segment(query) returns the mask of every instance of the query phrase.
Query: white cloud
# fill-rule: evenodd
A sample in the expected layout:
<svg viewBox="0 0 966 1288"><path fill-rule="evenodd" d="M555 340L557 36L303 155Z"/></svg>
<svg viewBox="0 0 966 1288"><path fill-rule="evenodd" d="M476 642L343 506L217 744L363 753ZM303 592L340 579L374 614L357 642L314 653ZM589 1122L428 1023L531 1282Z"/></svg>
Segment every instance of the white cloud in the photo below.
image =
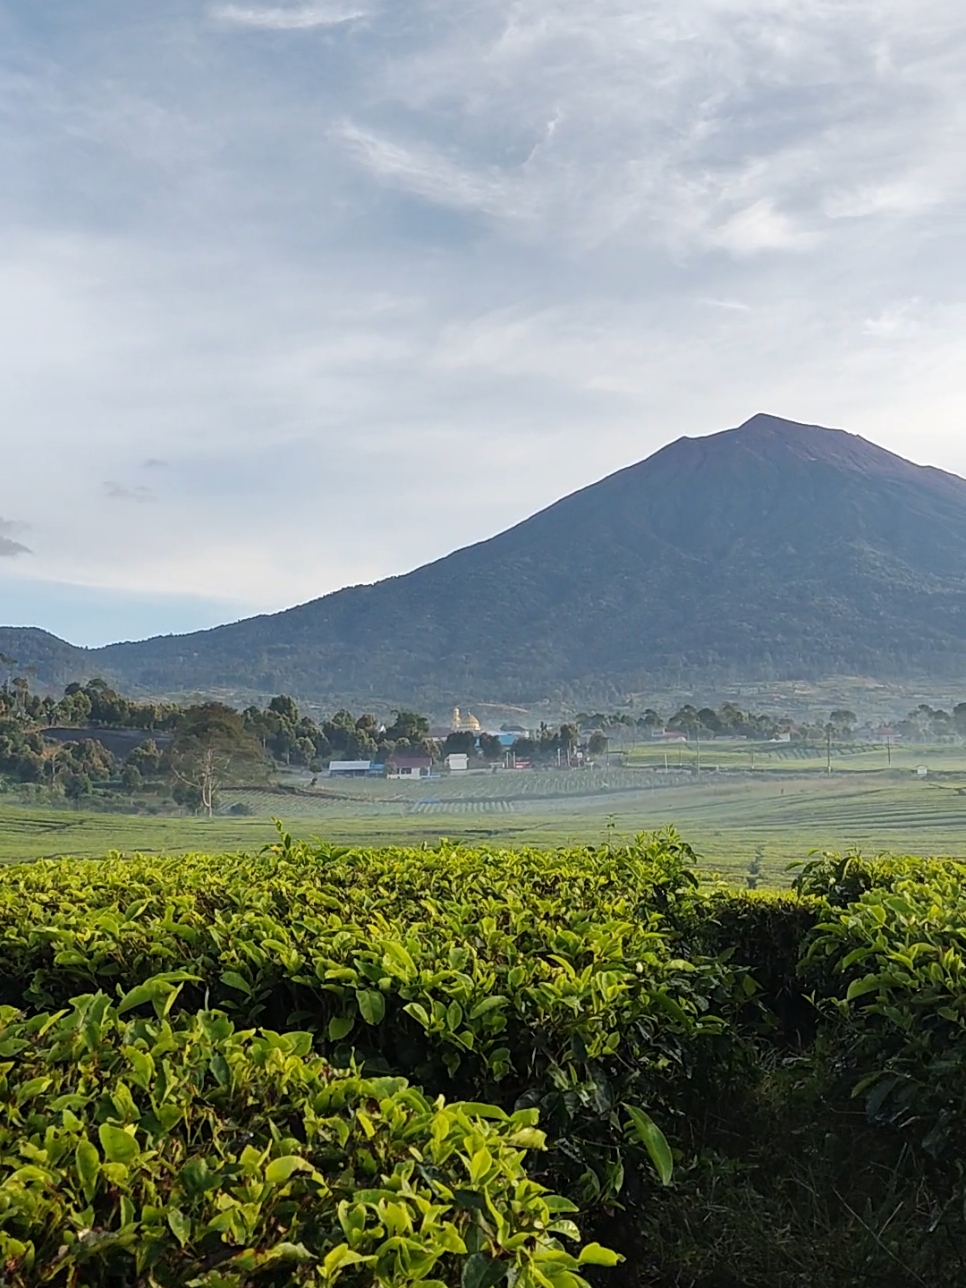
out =
<svg viewBox="0 0 966 1288"><path fill-rule="evenodd" d="M883 214L906 216L913 216L927 211L941 202L943 194L931 181L928 175L911 174L898 181L862 185L829 194L824 202L824 213L830 218L861 218Z"/></svg>
<svg viewBox="0 0 966 1288"><path fill-rule="evenodd" d="M367 10L337 5L305 5L294 7L256 7L234 4L218 5L212 11L213 17L223 23L235 26L264 30L285 31L295 31L338 26L358 20L367 16Z"/></svg>
<svg viewBox="0 0 966 1288"><path fill-rule="evenodd" d="M750 255L762 251L789 250L802 250L812 245L815 239L814 234L797 227L792 219L776 209L770 199L762 198L733 216L712 235L712 241L737 255Z"/></svg>

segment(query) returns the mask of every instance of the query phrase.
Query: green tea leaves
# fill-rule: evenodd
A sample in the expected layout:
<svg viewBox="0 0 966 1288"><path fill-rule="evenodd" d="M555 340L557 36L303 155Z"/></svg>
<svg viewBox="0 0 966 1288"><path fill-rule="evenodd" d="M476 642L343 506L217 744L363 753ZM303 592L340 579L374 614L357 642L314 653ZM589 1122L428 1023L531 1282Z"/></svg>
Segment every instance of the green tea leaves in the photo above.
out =
<svg viewBox="0 0 966 1288"><path fill-rule="evenodd" d="M385 997L381 992L374 990L363 990L356 995L360 1014L366 1023L372 1026L380 1024L385 1016L386 1008Z"/></svg>
<svg viewBox="0 0 966 1288"><path fill-rule="evenodd" d="M92 1200L96 1191L98 1175L100 1170L100 1157L96 1148L85 1136L78 1141L75 1151L75 1165L83 1194L88 1203Z"/></svg>
<svg viewBox="0 0 966 1288"><path fill-rule="evenodd" d="M138 1157L140 1150L133 1133L105 1122L98 1129L98 1134L105 1160L113 1163L130 1164Z"/></svg>
<svg viewBox="0 0 966 1288"><path fill-rule="evenodd" d="M630 1119L626 1126L644 1146L654 1166L662 1185L668 1185L672 1179L673 1169L673 1158L670 1147L664 1135L655 1123L643 1110L629 1105L624 1105Z"/></svg>
<svg viewBox="0 0 966 1288"><path fill-rule="evenodd" d="M284 1156L275 1159L266 1166L265 1173L265 1180L270 1184L276 1185L286 1183L297 1171L311 1170L311 1165L298 1156Z"/></svg>
<svg viewBox="0 0 966 1288"><path fill-rule="evenodd" d="M351 1032L354 1027L355 1022L354 1017L339 1016L335 1016L330 1019L327 1028L328 1037L332 1041L337 1042L343 1040Z"/></svg>
<svg viewBox="0 0 966 1288"><path fill-rule="evenodd" d="M507 1264L478 1251L467 1258L463 1267L461 1279L461 1288L493 1288L507 1275Z"/></svg>

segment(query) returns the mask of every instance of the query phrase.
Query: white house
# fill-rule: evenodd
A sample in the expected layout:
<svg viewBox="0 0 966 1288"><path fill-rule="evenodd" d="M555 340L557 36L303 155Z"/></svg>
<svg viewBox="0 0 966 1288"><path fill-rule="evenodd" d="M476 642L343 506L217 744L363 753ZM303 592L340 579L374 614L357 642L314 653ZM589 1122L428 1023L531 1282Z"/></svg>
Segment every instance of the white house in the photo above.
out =
<svg viewBox="0 0 966 1288"><path fill-rule="evenodd" d="M467 771L469 758L467 753L452 753L446 756L446 765L450 772L463 772Z"/></svg>
<svg viewBox="0 0 966 1288"><path fill-rule="evenodd" d="M432 769L432 759L427 756L401 756L393 755L387 759L388 777L393 779L430 777Z"/></svg>

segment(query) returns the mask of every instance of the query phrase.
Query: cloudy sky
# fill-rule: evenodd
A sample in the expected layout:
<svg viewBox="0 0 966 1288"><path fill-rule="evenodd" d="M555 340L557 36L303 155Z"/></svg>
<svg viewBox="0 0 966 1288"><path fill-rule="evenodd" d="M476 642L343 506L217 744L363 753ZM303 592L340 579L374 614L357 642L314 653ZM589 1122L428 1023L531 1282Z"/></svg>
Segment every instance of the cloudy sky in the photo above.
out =
<svg viewBox="0 0 966 1288"><path fill-rule="evenodd" d="M454 0L46 1L0 0L0 624L37 624L82 644L194 628L300 602L344 585L403 571L501 528L675 438L732 427L757 411L852 429L915 460L966 473L966 17L947 0Z"/></svg>

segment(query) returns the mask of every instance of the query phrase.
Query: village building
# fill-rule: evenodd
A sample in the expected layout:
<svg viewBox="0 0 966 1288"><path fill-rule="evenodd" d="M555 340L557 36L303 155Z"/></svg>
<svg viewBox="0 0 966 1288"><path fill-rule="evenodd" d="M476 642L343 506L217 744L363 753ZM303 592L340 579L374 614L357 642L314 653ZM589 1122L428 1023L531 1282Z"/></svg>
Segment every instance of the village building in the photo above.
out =
<svg viewBox="0 0 966 1288"><path fill-rule="evenodd" d="M331 761L328 771L328 777L355 778L366 777L370 775L372 762L368 760Z"/></svg>
<svg viewBox="0 0 966 1288"><path fill-rule="evenodd" d="M387 760L388 779L408 779L429 777L432 770L432 759L427 756L398 756L392 755Z"/></svg>

